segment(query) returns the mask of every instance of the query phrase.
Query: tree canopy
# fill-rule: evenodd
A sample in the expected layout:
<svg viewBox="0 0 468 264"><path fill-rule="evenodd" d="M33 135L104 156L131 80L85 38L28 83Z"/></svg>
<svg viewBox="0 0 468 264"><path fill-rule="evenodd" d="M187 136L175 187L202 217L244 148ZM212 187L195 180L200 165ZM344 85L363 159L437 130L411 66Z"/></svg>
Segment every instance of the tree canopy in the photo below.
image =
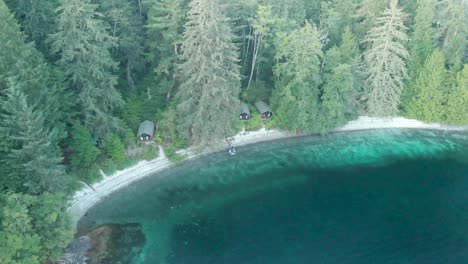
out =
<svg viewBox="0 0 468 264"><path fill-rule="evenodd" d="M245 129L274 128L300 133L327 133L360 115L393 117L400 115L425 121L456 125L468 125L468 4L463 0L155 0L0 0L0 263L53 263L59 259L73 232L65 209L73 192L83 184L93 184L107 174L143 159L155 158L156 151L137 140L137 128L142 121L149 120L156 124L155 142L163 147L168 157L175 161L182 159L175 151L188 145L205 146ZM253 107L260 99L272 107L273 117L263 120ZM240 123L238 119L241 100L250 105L252 119Z"/></svg>

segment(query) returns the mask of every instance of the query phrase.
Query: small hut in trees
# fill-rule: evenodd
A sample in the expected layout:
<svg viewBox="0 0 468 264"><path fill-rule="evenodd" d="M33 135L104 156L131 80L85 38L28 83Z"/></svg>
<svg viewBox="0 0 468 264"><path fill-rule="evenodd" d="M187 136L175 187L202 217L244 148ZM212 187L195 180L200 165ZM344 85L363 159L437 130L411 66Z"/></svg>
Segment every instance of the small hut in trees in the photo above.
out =
<svg viewBox="0 0 468 264"><path fill-rule="evenodd" d="M270 107L264 102L262 101L260 101L255 104L255 105L258 110L263 118L270 118L272 115L273 114Z"/></svg>
<svg viewBox="0 0 468 264"><path fill-rule="evenodd" d="M247 104L243 102L241 102L240 117L241 120L246 120L250 119L250 112Z"/></svg>
<svg viewBox="0 0 468 264"><path fill-rule="evenodd" d="M154 137L154 131L155 127L153 122L146 120L141 123L139 127L137 136L139 141L144 142L152 141Z"/></svg>

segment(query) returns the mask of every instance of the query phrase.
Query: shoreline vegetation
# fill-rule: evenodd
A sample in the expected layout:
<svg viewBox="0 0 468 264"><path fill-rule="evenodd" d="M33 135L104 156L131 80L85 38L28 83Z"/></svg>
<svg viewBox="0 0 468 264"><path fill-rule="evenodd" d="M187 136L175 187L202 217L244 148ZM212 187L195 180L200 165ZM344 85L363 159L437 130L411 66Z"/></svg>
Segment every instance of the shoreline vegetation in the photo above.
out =
<svg viewBox="0 0 468 264"><path fill-rule="evenodd" d="M74 194L69 206L67 210L71 216L75 226L81 217L92 207L101 201L101 199L148 176L157 177L156 173L178 164L169 160L164 153L163 147L159 147L159 154L157 158L149 161L141 161L137 164L108 176L107 175L100 181L90 186L85 186ZM362 116L357 119L349 122L345 125L330 132L349 132L361 130L379 129L400 128L426 129L456 131L461 131L468 130L468 126L451 126L434 123L426 123L416 120L401 117L387 118L375 118ZM264 128L256 131L240 132L233 137L235 146L242 146L281 139L307 135L297 135L277 130L267 130ZM211 148L202 149L202 150L192 147L178 151L177 154L184 155L187 160L195 159L205 155L224 150L226 147L226 142L220 139L218 144Z"/></svg>
<svg viewBox="0 0 468 264"><path fill-rule="evenodd" d="M468 125L468 65L466 43L468 18L463 0L365 0L248 0L65 0L31 1L0 0L0 227L0 263L53 263L58 261L72 238L77 219L103 197L137 180L180 161L224 149L224 138L241 130L258 131L236 136L235 145L241 145L311 133L328 133L341 126L338 131L398 127L450 129L439 125L431 126L401 119L360 119L343 126L359 116L390 117L401 116L429 123ZM215 145L209 149L189 147ZM154 141L165 149L146 142Z"/></svg>

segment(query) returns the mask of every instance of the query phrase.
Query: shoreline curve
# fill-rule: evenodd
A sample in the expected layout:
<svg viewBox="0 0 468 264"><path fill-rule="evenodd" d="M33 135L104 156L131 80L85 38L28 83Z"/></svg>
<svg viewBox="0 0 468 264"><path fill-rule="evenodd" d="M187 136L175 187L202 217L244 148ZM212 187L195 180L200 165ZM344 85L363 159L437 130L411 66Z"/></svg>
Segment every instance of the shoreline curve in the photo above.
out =
<svg viewBox="0 0 468 264"><path fill-rule="evenodd" d="M160 146L158 158L150 161L141 161L133 166L117 172L112 175L104 177L100 182L96 183L91 186L87 186L75 193L69 203L67 211L71 216L73 224L75 228L80 218L84 216L86 212L103 198L129 185L155 173L169 168L175 165L167 159L162 148ZM425 129L455 131L461 131L468 130L468 126L451 126L438 124L434 123L430 124L416 120L399 117L389 118L375 118L362 116L357 119L349 122L344 126L336 129L331 132L348 132L362 130L397 128L402 128ZM259 129L261 130L248 132L240 132L233 137L235 146L241 146L280 139L282 139L298 136L293 134L277 130L271 130ZM225 143L222 138L213 148L199 150L193 147L176 152L187 155L187 159L193 159L225 149Z"/></svg>

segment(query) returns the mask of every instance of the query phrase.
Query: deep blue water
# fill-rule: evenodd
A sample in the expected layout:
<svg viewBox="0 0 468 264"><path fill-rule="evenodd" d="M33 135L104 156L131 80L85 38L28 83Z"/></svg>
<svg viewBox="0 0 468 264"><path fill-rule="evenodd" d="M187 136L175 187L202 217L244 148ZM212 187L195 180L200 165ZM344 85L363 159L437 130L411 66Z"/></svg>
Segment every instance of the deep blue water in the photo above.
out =
<svg viewBox="0 0 468 264"><path fill-rule="evenodd" d="M223 153L199 159L151 177L107 198L92 210L81 222L81 226L90 229L105 223L139 223L143 225L147 244L142 254L134 259L134 263L204 264L215 263L231 264L302 263L468 263L468 137L466 133L402 130L366 131L317 137L298 138L237 149L240 155L232 160Z"/></svg>

